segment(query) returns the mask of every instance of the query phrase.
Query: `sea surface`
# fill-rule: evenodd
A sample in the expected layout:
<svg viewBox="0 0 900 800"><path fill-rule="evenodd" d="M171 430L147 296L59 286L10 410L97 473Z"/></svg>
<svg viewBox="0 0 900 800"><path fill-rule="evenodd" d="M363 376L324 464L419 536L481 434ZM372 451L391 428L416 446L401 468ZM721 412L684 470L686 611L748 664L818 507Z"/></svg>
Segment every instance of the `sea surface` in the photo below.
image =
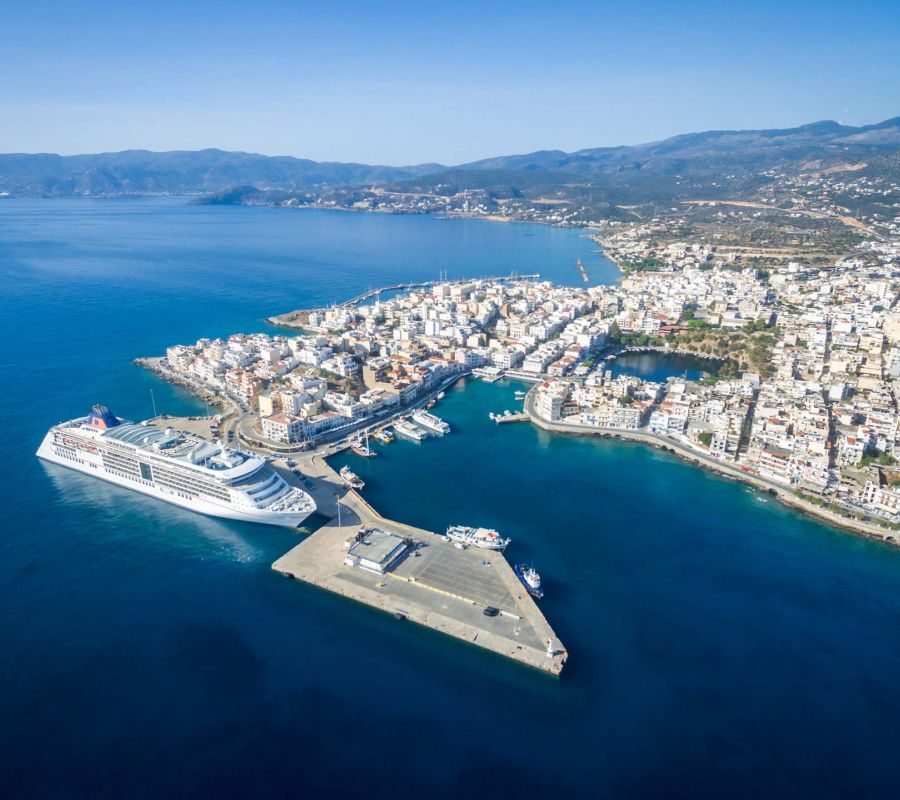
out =
<svg viewBox="0 0 900 800"><path fill-rule="evenodd" d="M615 280L615 271L578 232L512 224L278 209L189 206L182 199L50 201L0 200L0 330L3 334L0 418L6 441L0 472L3 515L0 559L0 791L3 797L682 797L896 797L900 746L900 551L819 525L738 484L706 473L655 450L620 442L552 435L524 424L496 426L486 414L515 407L514 384L461 381L436 409L455 429L445 438L380 447L380 458L352 463L367 482L364 494L383 514L434 530L456 522L496 527L513 539L508 557L532 563L546 578L545 613L571 654L560 680L275 574L269 565L298 541L291 531L208 519L39 461L32 455L47 428L98 401L133 419L151 414L150 388L161 411L202 412L197 401L130 364L132 358L203 337L264 329L263 317L295 307L338 300L370 287L400 280L534 271L579 286L575 258L582 258L594 282Z"/></svg>

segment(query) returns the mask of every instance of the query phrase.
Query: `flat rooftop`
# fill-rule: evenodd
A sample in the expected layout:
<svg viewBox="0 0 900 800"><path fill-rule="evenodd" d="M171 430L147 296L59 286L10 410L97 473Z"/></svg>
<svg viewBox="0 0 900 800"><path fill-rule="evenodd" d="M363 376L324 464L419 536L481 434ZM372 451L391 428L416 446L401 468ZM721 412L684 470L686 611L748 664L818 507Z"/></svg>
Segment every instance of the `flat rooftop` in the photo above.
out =
<svg viewBox="0 0 900 800"><path fill-rule="evenodd" d="M398 551L406 546L403 537L377 529L361 532L362 538L350 547L348 554L379 564L389 561Z"/></svg>

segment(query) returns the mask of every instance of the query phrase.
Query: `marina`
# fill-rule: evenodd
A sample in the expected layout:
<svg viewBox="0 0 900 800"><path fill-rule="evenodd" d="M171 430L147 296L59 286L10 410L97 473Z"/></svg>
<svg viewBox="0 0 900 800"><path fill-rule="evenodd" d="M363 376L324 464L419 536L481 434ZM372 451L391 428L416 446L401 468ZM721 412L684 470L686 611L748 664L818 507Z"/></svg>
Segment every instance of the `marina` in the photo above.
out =
<svg viewBox="0 0 900 800"><path fill-rule="evenodd" d="M462 284L467 281L450 282L435 280L398 283L369 289L347 300L329 307L323 307L297 310L283 314L269 317L267 321L271 324L288 328L302 328L308 324L309 315L318 312L323 312L330 308L353 308L374 298L379 298L381 294L433 287L440 283ZM512 274L508 276L497 276L484 279L497 282L516 281L535 281L541 278L540 273L528 273L524 274Z"/></svg>

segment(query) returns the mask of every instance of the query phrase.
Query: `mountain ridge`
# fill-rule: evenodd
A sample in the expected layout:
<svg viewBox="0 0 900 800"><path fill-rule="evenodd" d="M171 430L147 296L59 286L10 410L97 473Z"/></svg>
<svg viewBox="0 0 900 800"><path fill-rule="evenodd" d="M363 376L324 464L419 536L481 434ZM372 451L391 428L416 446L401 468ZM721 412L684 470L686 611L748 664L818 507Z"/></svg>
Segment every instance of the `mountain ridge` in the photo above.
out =
<svg viewBox="0 0 900 800"><path fill-rule="evenodd" d="M481 190L498 196L529 196L535 192L556 191L575 200L586 191L602 203L643 202L642 197L665 201L689 189L708 192L725 180L735 192L756 184L765 171L778 168L799 169L810 163L832 164L853 157L876 157L900 152L900 116L869 125L849 126L827 119L791 128L701 131L641 144L579 149L575 151L551 150L492 157L453 166L431 163L401 166L371 165L354 162L318 162L310 159L217 149L158 151L139 149L91 154L16 153L0 154L0 192L10 195L49 197L139 195L161 194L207 196L217 202L244 202L241 198L254 194L254 202L265 202L267 192L282 199L304 193L352 192L383 188L394 192L435 193L446 182L458 189Z"/></svg>

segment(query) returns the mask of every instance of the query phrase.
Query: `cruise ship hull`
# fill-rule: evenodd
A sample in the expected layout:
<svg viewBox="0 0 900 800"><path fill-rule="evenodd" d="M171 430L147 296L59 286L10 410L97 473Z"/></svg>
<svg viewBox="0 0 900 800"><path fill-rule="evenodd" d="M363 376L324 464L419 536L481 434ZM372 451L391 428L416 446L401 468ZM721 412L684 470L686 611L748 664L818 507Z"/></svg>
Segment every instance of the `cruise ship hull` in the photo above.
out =
<svg viewBox="0 0 900 800"><path fill-rule="evenodd" d="M54 434L52 429L45 437L36 454L42 459L106 481L194 512L215 517L286 527L297 527L313 512L276 512L238 508L198 496L187 498L179 495L172 489L112 473L104 464L100 454L86 449L78 449L78 461L60 454L54 445Z"/></svg>

